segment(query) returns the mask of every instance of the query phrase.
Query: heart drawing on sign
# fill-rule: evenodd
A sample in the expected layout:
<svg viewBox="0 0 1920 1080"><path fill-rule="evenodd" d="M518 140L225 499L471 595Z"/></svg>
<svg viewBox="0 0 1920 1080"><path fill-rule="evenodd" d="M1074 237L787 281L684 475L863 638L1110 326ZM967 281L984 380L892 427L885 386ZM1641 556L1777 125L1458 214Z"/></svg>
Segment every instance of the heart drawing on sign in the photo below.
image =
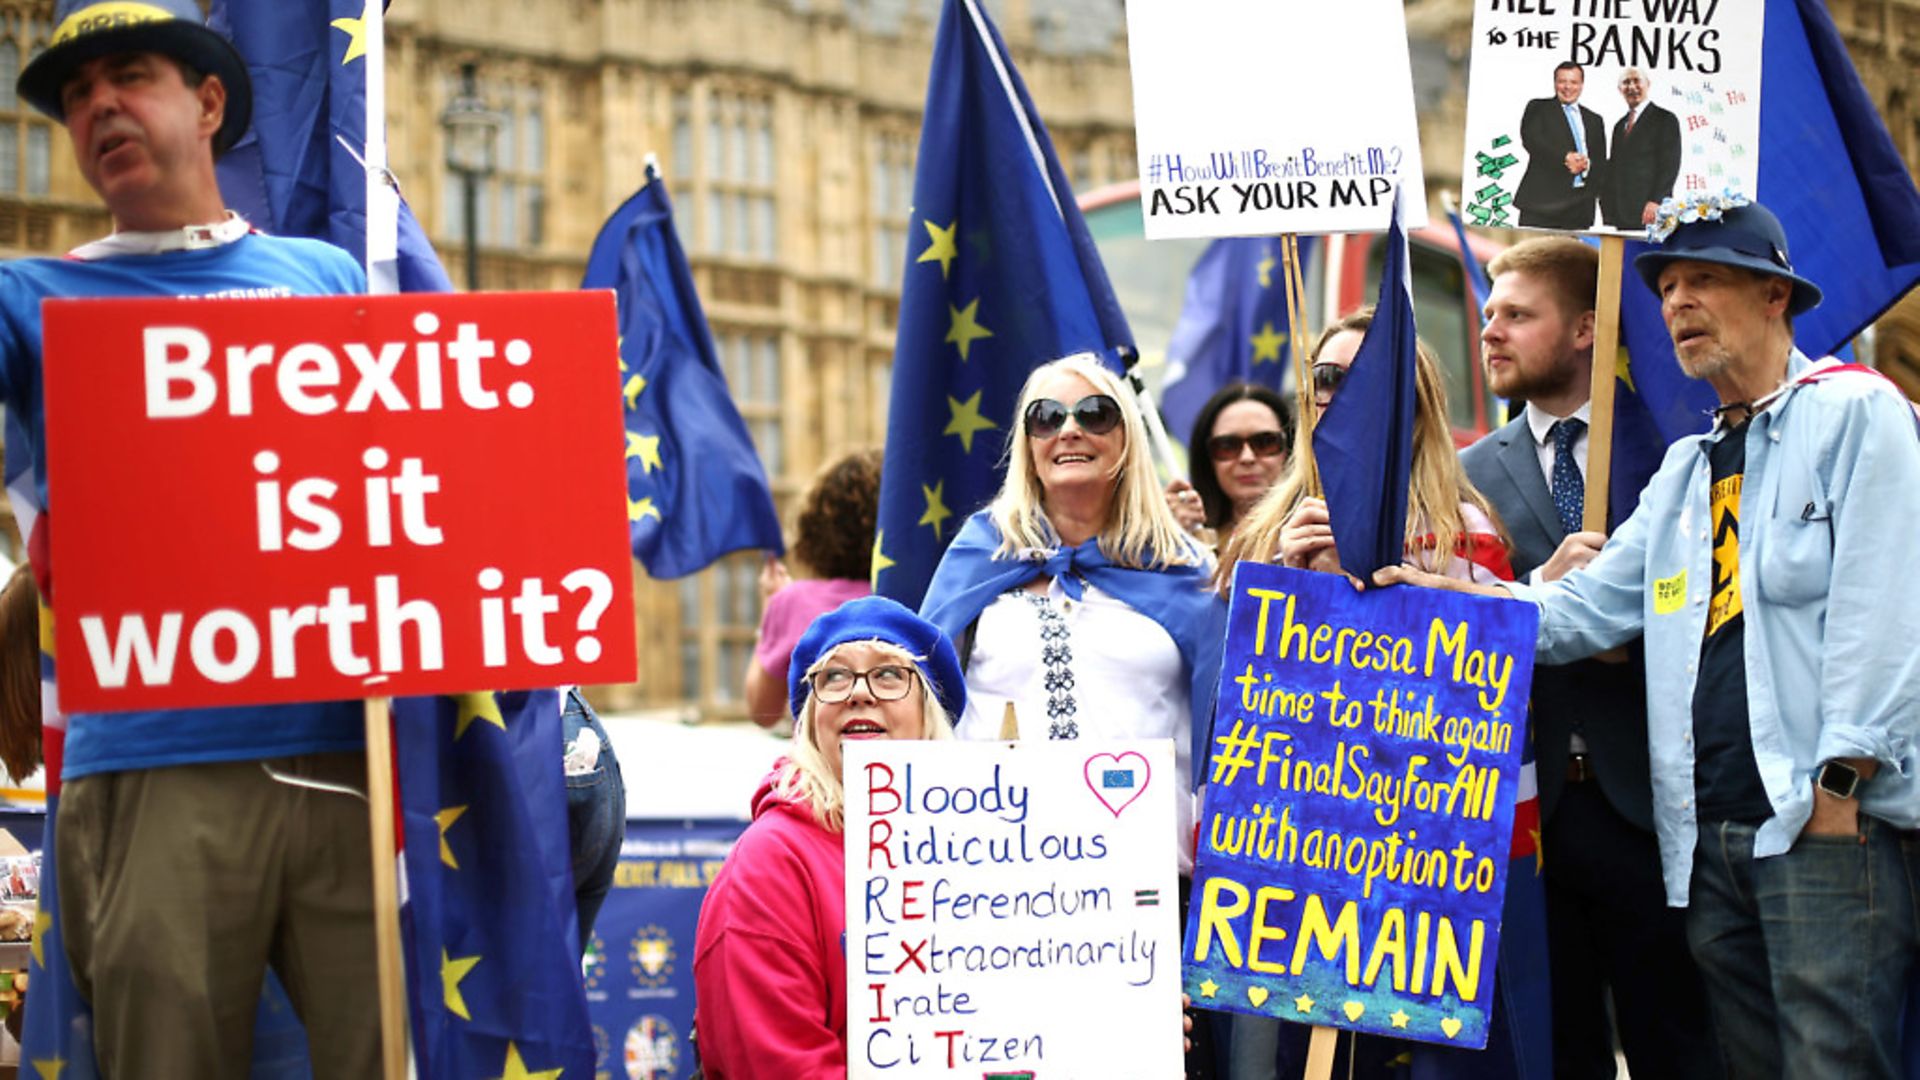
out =
<svg viewBox="0 0 1920 1080"><path fill-rule="evenodd" d="M1100 802L1116 817L1145 791L1150 781L1151 771L1147 759L1138 752L1129 751L1118 755L1103 753L1091 755L1083 765L1083 774L1089 788Z"/></svg>

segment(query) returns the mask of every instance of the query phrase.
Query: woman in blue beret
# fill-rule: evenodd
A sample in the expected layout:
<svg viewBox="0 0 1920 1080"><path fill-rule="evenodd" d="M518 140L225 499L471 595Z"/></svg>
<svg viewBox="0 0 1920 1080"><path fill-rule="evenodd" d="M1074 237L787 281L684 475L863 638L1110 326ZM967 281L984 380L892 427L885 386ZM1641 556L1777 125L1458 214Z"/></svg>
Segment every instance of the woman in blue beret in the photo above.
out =
<svg viewBox="0 0 1920 1080"><path fill-rule="evenodd" d="M936 626L889 598L867 597L850 601L815 619L794 648L788 671L788 702L795 720L790 756L780 762L755 795L752 821L711 886L700 913L694 955L698 1049L708 1080L809 1080L847 1075L847 1020L842 765L844 744L861 739L952 739L951 717L965 710L966 689L953 644Z"/></svg>

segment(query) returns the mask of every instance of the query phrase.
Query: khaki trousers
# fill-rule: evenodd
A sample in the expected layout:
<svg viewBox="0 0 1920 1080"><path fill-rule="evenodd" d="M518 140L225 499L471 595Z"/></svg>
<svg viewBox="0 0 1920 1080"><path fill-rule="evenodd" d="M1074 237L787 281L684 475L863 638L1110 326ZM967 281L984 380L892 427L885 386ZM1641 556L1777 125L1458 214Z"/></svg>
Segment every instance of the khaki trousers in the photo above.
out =
<svg viewBox="0 0 1920 1080"><path fill-rule="evenodd" d="M76 985L93 1006L96 1052L104 1077L247 1078L253 1031L266 965L273 964L306 1027L317 1080L378 1075L379 1040L368 810L363 799L276 781L262 769L365 790L365 755L335 753L256 761L191 765L92 775L64 785L56 825L59 913Z"/></svg>

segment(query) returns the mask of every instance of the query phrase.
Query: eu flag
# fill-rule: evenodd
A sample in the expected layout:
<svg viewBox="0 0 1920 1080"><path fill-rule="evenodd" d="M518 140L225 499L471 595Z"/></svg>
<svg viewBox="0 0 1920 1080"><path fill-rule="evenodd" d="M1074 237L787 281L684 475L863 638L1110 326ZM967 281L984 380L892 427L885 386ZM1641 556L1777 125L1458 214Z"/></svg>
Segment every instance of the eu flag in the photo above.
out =
<svg viewBox="0 0 1920 1080"><path fill-rule="evenodd" d="M1403 562L1416 400L1416 331L1411 295L1408 247L1400 212L1401 193L1396 191L1393 220L1386 239L1379 294L1373 319L1339 391L1313 427L1313 448L1343 569L1365 582L1375 570Z"/></svg>
<svg viewBox="0 0 1920 1080"><path fill-rule="evenodd" d="M221 159L216 167L226 203L264 232L326 240L352 253L364 266L366 249L366 171L360 158L366 142L365 0L213 0L208 24L229 37L246 62L255 95L251 129ZM399 210L398 284L401 291L449 291L452 285L410 208L403 201Z"/></svg>
<svg viewBox="0 0 1920 1080"><path fill-rule="evenodd" d="M1812 357L1838 350L1920 281L1920 197L1884 124L1862 84L1825 6L1817 0L1768 0L1763 39L1758 198L1779 217L1788 235L1795 270L1822 286L1823 303L1793 320L1796 343ZM1669 442L1705 430L1716 397L1706 384L1681 374L1656 299L1629 269L1646 244L1626 244L1627 280L1622 284L1621 338L1625 356L1617 408L1612 508L1617 521L1629 514ZM1636 444L1642 449L1638 462L1625 456Z"/></svg>
<svg viewBox="0 0 1920 1080"><path fill-rule="evenodd" d="M919 150L896 342L874 567L875 590L917 610L939 559L967 516L985 504L1000 487L1005 441L1016 431L1018 390L1035 366L1078 351L1100 353L1119 371L1119 353L1133 342L1044 126L996 29L976 0L946 0L935 42Z"/></svg>
<svg viewBox="0 0 1920 1080"><path fill-rule="evenodd" d="M392 702L396 744L433 751L400 753L397 760L407 892L402 916L413 1044L419 1075L426 1078L497 1076L592 1076L595 1050L580 970L569 843L559 696L553 689L522 692L400 699Z"/></svg>
<svg viewBox="0 0 1920 1080"><path fill-rule="evenodd" d="M1167 373L1161 398L1161 410L1171 435L1184 443L1207 400L1224 385L1238 381L1252 382L1279 391L1292 360L1281 241L1275 238L1223 238L1212 242L1190 272L1181 313L1167 348ZM1298 243L1301 261L1310 259L1314 239L1302 236Z"/></svg>
<svg viewBox="0 0 1920 1080"><path fill-rule="evenodd" d="M1475 327L1484 327L1484 313L1491 293L1491 284L1486 270L1473 253L1465 225L1458 210L1449 199L1446 212L1454 232L1459 250L1458 258L1474 301Z"/></svg>
<svg viewBox="0 0 1920 1080"><path fill-rule="evenodd" d="M696 572L729 552L757 547L777 554L785 549L766 474L725 382L673 219L665 184L650 161L645 184L607 219L594 242L581 288L614 288L618 307L621 391L625 407L630 536L633 551L653 578L675 578Z"/></svg>

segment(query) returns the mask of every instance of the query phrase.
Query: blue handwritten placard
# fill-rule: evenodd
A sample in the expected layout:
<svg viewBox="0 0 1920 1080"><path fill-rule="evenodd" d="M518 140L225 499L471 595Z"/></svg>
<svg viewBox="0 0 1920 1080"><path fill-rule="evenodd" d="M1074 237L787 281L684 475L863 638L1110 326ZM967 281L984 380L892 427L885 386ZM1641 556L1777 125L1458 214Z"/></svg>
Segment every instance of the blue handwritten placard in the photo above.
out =
<svg viewBox="0 0 1920 1080"><path fill-rule="evenodd" d="M1207 778L1183 963L1183 983L1196 1005L1466 1047L1485 1046L1537 622L1533 605L1405 586L1358 592L1341 576L1242 562L1236 570Z"/></svg>

